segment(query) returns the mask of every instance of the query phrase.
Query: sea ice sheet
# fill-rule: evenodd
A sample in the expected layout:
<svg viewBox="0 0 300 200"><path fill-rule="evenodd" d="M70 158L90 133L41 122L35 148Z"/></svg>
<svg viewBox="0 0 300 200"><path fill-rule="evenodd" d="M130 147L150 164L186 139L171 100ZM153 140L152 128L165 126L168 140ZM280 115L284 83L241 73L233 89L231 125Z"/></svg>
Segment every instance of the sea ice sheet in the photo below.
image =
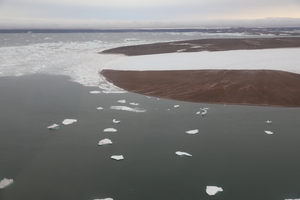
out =
<svg viewBox="0 0 300 200"><path fill-rule="evenodd" d="M220 187L214 186L207 186L206 189L206 193L211 196L216 194L217 192L221 192L224 190Z"/></svg>
<svg viewBox="0 0 300 200"><path fill-rule="evenodd" d="M13 183L13 179L8 179L4 178L4 179L0 181L0 189L2 189L9 185Z"/></svg>
<svg viewBox="0 0 300 200"><path fill-rule="evenodd" d="M114 128L106 128L106 130L105 128L103 132L116 132L118 130Z"/></svg>
<svg viewBox="0 0 300 200"><path fill-rule="evenodd" d="M178 53L173 53L159 54L136 56L123 57L115 61L113 61L106 66L107 69L124 70L148 70L146 71L153 70L155 71L160 70L193 70L216 69L249 70L257 70L261 69L270 70L280 70L300 74L300 48L284 48L280 49L269 49L247 50L218 51L216 52L200 52Z"/></svg>
<svg viewBox="0 0 300 200"><path fill-rule="evenodd" d="M186 156L191 157L192 155L188 153L179 151L176 151L175 154L181 156Z"/></svg>
<svg viewBox="0 0 300 200"><path fill-rule="evenodd" d="M65 125L69 125L75 122L77 122L77 119L65 119L62 123Z"/></svg>
<svg viewBox="0 0 300 200"><path fill-rule="evenodd" d="M110 159L119 160L117 161L122 160L124 159L123 155L114 155L110 157L112 158Z"/></svg>
<svg viewBox="0 0 300 200"><path fill-rule="evenodd" d="M103 145L113 144L111 143L113 142L109 139L105 138L105 139L99 141L98 145L102 146Z"/></svg>

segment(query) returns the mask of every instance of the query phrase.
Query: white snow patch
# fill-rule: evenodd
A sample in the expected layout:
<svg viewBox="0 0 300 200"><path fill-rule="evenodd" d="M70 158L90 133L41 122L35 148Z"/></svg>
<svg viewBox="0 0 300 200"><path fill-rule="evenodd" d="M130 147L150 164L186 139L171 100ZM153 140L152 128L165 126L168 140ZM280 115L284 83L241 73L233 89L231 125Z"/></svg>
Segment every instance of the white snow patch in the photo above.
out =
<svg viewBox="0 0 300 200"><path fill-rule="evenodd" d="M97 107L97 110L103 110L103 107Z"/></svg>
<svg viewBox="0 0 300 200"><path fill-rule="evenodd" d="M46 127L51 130L58 129L59 127L59 125L57 124L53 124L53 125Z"/></svg>
<svg viewBox="0 0 300 200"><path fill-rule="evenodd" d="M75 119L65 119L62 123L65 125L69 125L75 122L77 122L77 120Z"/></svg>
<svg viewBox="0 0 300 200"><path fill-rule="evenodd" d="M174 108L179 108L181 106L179 105L174 105Z"/></svg>
<svg viewBox="0 0 300 200"><path fill-rule="evenodd" d="M91 94L97 94L101 93L101 91L90 91Z"/></svg>
<svg viewBox="0 0 300 200"><path fill-rule="evenodd" d="M131 105L135 105L135 106L140 104L136 103L132 102L132 103L129 104Z"/></svg>
<svg viewBox="0 0 300 200"><path fill-rule="evenodd" d="M273 132L269 131L265 131L265 133L269 134L273 134Z"/></svg>
<svg viewBox="0 0 300 200"><path fill-rule="evenodd" d="M102 131L104 132L116 132L117 130L118 129L111 128L107 128Z"/></svg>
<svg viewBox="0 0 300 200"><path fill-rule="evenodd" d="M113 159L116 160L123 160L124 159L123 155L115 155L110 157Z"/></svg>
<svg viewBox="0 0 300 200"><path fill-rule="evenodd" d="M118 100L119 103L126 103L126 100L122 99L124 100Z"/></svg>
<svg viewBox="0 0 300 200"><path fill-rule="evenodd" d="M105 139L99 141L98 145L101 145L99 146L104 145L112 144L112 141L109 139L105 138Z"/></svg>
<svg viewBox="0 0 300 200"><path fill-rule="evenodd" d="M114 119L113 118L113 123L120 123L121 121Z"/></svg>
<svg viewBox="0 0 300 200"><path fill-rule="evenodd" d="M194 134L198 133L198 129L194 129L196 130L191 130L185 132L188 134Z"/></svg>
<svg viewBox="0 0 300 200"><path fill-rule="evenodd" d="M220 187L214 186L207 186L206 189L206 193L211 196L211 195L215 195L217 192L221 192L224 190Z"/></svg>
<svg viewBox="0 0 300 200"><path fill-rule="evenodd" d="M157 54L127 57L123 57L115 61L109 63L106 67L107 69L124 70L176 70L188 70L221 69L244 70L242 69L255 70L263 69L268 70L280 70L300 74L300 48L284 48L280 49L270 49L248 50L217 51L215 52L202 52L176 53Z"/></svg>
<svg viewBox="0 0 300 200"><path fill-rule="evenodd" d="M144 112L147 110L143 110L139 108L133 108L125 106L111 106L110 109L120 110L134 112Z"/></svg>
<svg viewBox="0 0 300 200"><path fill-rule="evenodd" d="M181 156L186 156L191 157L192 155L188 153L179 151L176 151L175 154Z"/></svg>
<svg viewBox="0 0 300 200"><path fill-rule="evenodd" d="M0 181L0 189L2 189L9 185L13 183L13 179L8 179L4 178L4 179Z"/></svg>

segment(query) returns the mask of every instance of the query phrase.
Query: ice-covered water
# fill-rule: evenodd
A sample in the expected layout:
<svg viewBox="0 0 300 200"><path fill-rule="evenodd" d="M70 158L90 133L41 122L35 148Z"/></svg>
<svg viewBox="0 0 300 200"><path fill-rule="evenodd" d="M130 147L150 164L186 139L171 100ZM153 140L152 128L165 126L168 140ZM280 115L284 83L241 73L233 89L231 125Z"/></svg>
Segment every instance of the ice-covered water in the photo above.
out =
<svg viewBox="0 0 300 200"><path fill-rule="evenodd" d="M171 41L198 39L210 38L239 37L258 37L249 35L245 33L225 33L177 32L127 32L123 33L29 33L7 34L0 34L0 76L18 76L32 74L66 75L72 81L77 82L85 86L97 86L105 92L120 92L120 90L112 85L107 83L98 73L101 69L106 67L108 63L123 57L122 55L116 55L98 54L103 50L121 46L142 44Z"/></svg>

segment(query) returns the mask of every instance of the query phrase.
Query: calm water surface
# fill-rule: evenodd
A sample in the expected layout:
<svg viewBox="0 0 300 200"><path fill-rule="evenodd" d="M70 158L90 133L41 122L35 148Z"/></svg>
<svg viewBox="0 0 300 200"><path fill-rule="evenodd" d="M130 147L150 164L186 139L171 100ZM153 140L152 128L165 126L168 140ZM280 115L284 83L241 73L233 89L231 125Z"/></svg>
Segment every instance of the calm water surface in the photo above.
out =
<svg viewBox="0 0 300 200"><path fill-rule="evenodd" d="M13 178L15 183L0 191L0 199L7 200L23 199L42 200L87 200L110 197L116 200L178 200L214 199L231 200L280 200L300 197L300 158L299 108L285 108L250 106L238 106L192 103L161 99L130 93L120 94L90 94L89 91L99 89L69 82L67 76L32 75L17 77L1 77L0 82L0 131L0 178ZM124 105L128 107L130 102L139 103L138 107L147 110L143 114L125 111L111 110L110 106ZM60 124L66 118L75 118L78 122L68 126L61 125L59 129L52 131L45 128L54 123ZM214 196L208 196L205 191L207 185L214 185L222 187L224 191ZM100 139L108 138L113 141L113 145L102 147L97 145ZM209 107L208 114L204 116L196 114L200 107ZM175 155L176 150L190 153L193 157L180 157ZM111 160L109 156L121 154L126 158L122 161ZM199 129L199 133L190 136L184 132L193 129ZM115 128L119 131L113 133L103 133L104 128ZM128 102L122 105L116 101L124 99ZM111 123L113 119L121 120L120 124ZM266 135L265 130L273 131L274 135ZM101 112L95 108L100 106L104 108ZM272 120L273 124L266 124L266 120ZM180 108L173 108L178 104Z"/></svg>

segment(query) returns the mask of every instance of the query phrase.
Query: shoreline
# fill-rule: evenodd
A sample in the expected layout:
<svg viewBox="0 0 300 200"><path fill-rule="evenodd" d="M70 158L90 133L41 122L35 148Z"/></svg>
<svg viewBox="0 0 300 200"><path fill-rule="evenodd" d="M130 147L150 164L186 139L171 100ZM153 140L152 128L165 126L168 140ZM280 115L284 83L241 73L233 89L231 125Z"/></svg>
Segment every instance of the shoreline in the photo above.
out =
<svg viewBox="0 0 300 200"><path fill-rule="evenodd" d="M176 100L192 102L243 105L268 106L295 107L300 107L300 74L295 73L269 69L228 69L197 69L151 70L144 71L120 69L105 69L100 72L107 80L116 86L131 92L147 95ZM181 49L186 49L177 53L184 52L215 51L244 50L276 48L300 47L300 38L252 38L248 39L210 39L151 44L125 47L121 47L104 51L103 53L121 53L130 56L169 53L174 53ZM192 45L208 43L208 41L212 43L204 48L203 45L193 49ZM200 61L199 65L205 65ZM245 43L249 44L242 47ZM272 45L274 41L278 42Z"/></svg>

